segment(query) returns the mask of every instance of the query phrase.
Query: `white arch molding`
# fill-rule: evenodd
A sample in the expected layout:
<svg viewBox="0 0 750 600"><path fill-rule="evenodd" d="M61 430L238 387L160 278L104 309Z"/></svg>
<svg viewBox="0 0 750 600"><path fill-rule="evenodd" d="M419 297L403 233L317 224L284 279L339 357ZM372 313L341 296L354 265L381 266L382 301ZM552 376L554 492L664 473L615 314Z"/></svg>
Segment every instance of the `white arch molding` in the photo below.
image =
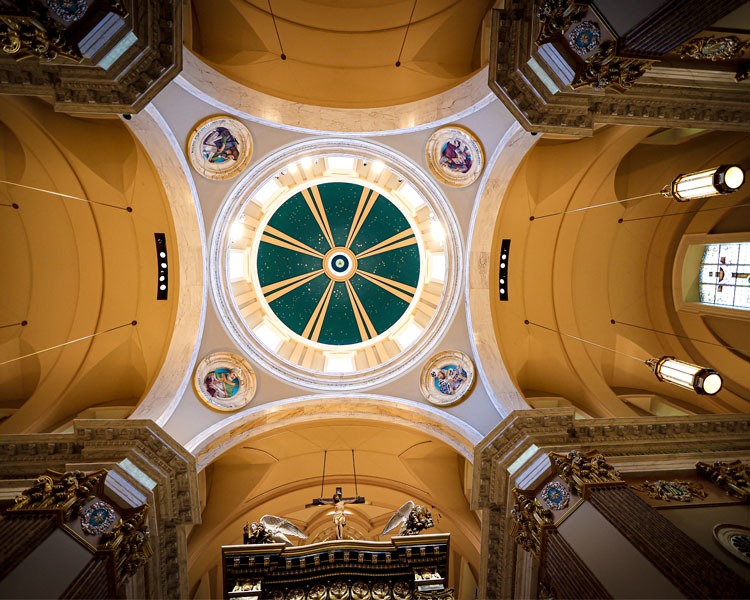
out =
<svg viewBox="0 0 750 600"><path fill-rule="evenodd" d="M423 360L449 327L459 305L464 267L461 232L457 219L448 201L433 180L405 156L382 145L352 138L327 137L309 139L283 147L259 162L225 197L214 221L210 237L209 276L215 307L223 326L231 338L255 363L273 373L278 378L294 385L317 390L337 390L343 392L376 386L401 375ZM441 296L434 313L415 341L398 353L375 366L346 373L330 373L305 367L283 358L263 343L256 332L249 328L246 320L234 299L228 256L230 250L231 226L237 221L255 193L293 162L329 154L361 157L370 162L381 161L396 175L404 179L427 205L444 232L445 274Z"/></svg>
<svg viewBox="0 0 750 600"><path fill-rule="evenodd" d="M357 109L337 108L302 104L286 100L257 91L225 76L208 65L187 48L183 48L183 70L174 81L190 94L223 112L239 117L285 129L314 134L331 133L342 135L387 135L427 129L461 119L481 109L497 99L487 85L488 70L486 66L467 80L451 89L431 97L412 102L388 107Z"/></svg>
<svg viewBox="0 0 750 600"><path fill-rule="evenodd" d="M306 423L357 419L361 422L368 421L388 423L422 432L447 445L473 464L474 457L473 449L483 438L482 434L471 426L446 412L418 402L387 396L371 394L344 395L315 395L286 399L259 406L234 414L204 430L184 445L195 457L199 471L228 451L249 439L273 431Z"/></svg>
<svg viewBox="0 0 750 600"><path fill-rule="evenodd" d="M180 325L174 326L168 350L155 381L129 418L136 419L151 419L163 427L178 405L188 386L196 363L205 319L206 302L205 271L205 235L201 209L196 188L181 146L161 114L152 103L125 123L133 134L145 148L164 187L173 219L178 253L177 260L177 281L172 284L173 292L179 294L173 322Z"/></svg>
<svg viewBox="0 0 750 600"><path fill-rule="evenodd" d="M471 218L467 245L468 251L466 275L465 309L470 341L480 377L495 408L504 417L514 410L525 410L531 408L513 383L501 355L492 316L493 297L499 294L497 273L490 273L491 254L500 206L513 176L524 157L538 139L523 129L518 123L514 122L499 142L493 155L487 162L487 168L480 184ZM513 260L519 261L523 258L519 256ZM509 287L509 295L515 291Z"/></svg>

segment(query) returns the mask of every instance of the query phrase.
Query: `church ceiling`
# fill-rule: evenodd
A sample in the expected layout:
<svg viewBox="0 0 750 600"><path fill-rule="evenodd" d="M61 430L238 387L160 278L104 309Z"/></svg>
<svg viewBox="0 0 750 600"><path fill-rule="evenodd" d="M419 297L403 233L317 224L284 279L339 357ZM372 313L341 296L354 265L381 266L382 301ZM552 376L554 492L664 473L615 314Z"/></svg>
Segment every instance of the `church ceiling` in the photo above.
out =
<svg viewBox="0 0 750 600"><path fill-rule="evenodd" d="M359 343L381 334L394 325L409 307L419 281L421 261L414 230L399 209L383 195L357 184L337 182L314 186L297 193L283 203L272 216L263 232L257 258L259 281L272 311L293 332L312 341L337 346ZM320 202L314 204L307 202L311 195ZM325 229L315 224L320 219Z"/></svg>

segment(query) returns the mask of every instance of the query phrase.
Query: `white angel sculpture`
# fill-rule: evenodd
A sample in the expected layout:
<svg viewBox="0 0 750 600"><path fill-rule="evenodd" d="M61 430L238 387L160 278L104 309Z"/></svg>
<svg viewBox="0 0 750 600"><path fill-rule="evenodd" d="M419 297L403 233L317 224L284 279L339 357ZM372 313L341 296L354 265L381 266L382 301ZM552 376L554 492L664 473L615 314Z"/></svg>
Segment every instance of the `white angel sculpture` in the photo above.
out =
<svg viewBox="0 0 750 600"><path fill-rule="evenodd" d="M409 500L393 514L380 535L381 537L394 529L400 525L399 535L417 535L423 530L434 526L430 511L425 507L421 505L415 505L413 501Z"/></svg>
<svg viewBox="0 0 750 600"><path fill-rule="evenodd" d="M297 527L288 520L272 515L263 515L258 523L253 523L249 526L245 525L245 543L284 543L288 545L293 545L287 536L298 537L296 538L307 539L307 536Z"/></svg>

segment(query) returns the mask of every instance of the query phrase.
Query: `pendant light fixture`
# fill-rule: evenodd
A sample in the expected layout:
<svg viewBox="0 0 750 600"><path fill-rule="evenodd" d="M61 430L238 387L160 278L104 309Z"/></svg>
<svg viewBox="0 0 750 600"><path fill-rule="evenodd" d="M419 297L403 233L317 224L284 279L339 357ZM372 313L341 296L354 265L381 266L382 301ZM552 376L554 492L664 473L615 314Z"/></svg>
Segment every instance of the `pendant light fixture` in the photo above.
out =
<svg viewBox="0 0 750 600"><path fill-rule="evenodd" d="M662 196L681 202L687 202L693 199L703 198L736 192L743 184L745 179L745 171L737 165L723 165L698 172L678 175L673 181L665 186L661 191L598 204L541 215L528 217L530 221L548 217L583 211L616 204L623 204L627 202L661 194Z"/></svg>
<svg viewBox="0 0 750 600"><path fill-rule="evenodd" d="M722 377L714 370L678 360L670 356L665 356L659 359L650 359L645 362L653 371L659 381L665 381L686 389L690 389L701 395L714 395L721 390L723 383Z"/></svg>
<svg viewBox="0 0 750 600"><path fill-rule="evenodd" d="M659 359L651 358L646 360L612 348L533 322L525 320L525 325L532 325L579 341L630 358L647 365L653 372L659 381L671 383L681 388L691 390L700 395L716 395L722 388L723 380L720 374L713 369L700 366L678 360L670 356L665 356Z"/></svg>
<svg viewBox="0 0 750 600"><path fill-rule="evenodd" d="M745 174L741 167L734 165L723 165L718 167L704 170L699 172L679 175L669 184L663 188L662 193L665 197L674 199L678 202L685 202L695 199L708 197L735 192L744 184Z"/></svg>

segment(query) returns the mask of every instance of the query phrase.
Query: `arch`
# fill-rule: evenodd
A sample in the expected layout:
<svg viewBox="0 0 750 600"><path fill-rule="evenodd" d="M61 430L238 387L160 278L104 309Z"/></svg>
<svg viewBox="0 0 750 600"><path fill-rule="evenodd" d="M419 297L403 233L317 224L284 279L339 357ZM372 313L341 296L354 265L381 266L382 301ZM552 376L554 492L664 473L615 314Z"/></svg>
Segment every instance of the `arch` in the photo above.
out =
<svg viewBox="0 0 750 600"><path fill-rule="evenodd" d="M463 118L478 111L497 99L487 86L488 68L484 67L466 81L447 91L425 99L389 107L357 109L306 105L278 98L249 88L223 75L202 61L197 55L185 48L183 52L183 70L175 80L177 84L191 94L223 112L253 121L304 133L335 133L343 135L387 135L427 129Z"/></svg>
<svg viewBox="0 0 750 600"><path fill-rule="evenodd" d="M179 297L173 321L181 326L175 327L161 368L153 384L130 417L139 419L148 418L163 426L172 414L187 388L198 354L206 311L205 264L205 235L201 210L196 188L181 146L162 116L152 103L126 123L148 153L164 186L173 218L178 256Z"/></svg>
<svg viewBox="0 0 750 600"><path fill-rule="evenodd" d="M360 419L366 421L389 422L425 433L449 446L473 464L473 447L483 439L481 433L469 425L445 412L414 401L387 396L363 394L354 396L327 396L315 395L293 398L270 403L235 414L208 428L185 444L186 449L196 457L197 467L199 471L223 454L248 439L277 429L315 421Z"/></svg>
<svg viewBox="0 0 750 600"><path fill-rule="evenodd" d="M478 372L494 406L503 417L518 409L522 410L530 408L512 380L501 355L499 342L496 337L492 317L492 299L497 290L493 283L498 281L490 271L491 253L494 243L496 223L500 208L507 189L520 163L537 139L523 129L518 123L514 123L504 135L488 163L488 167L480 184L472 216L467 245L468 249L468 266L466 270L466 289L465 304L470 341L476 360Z"/></svg>

